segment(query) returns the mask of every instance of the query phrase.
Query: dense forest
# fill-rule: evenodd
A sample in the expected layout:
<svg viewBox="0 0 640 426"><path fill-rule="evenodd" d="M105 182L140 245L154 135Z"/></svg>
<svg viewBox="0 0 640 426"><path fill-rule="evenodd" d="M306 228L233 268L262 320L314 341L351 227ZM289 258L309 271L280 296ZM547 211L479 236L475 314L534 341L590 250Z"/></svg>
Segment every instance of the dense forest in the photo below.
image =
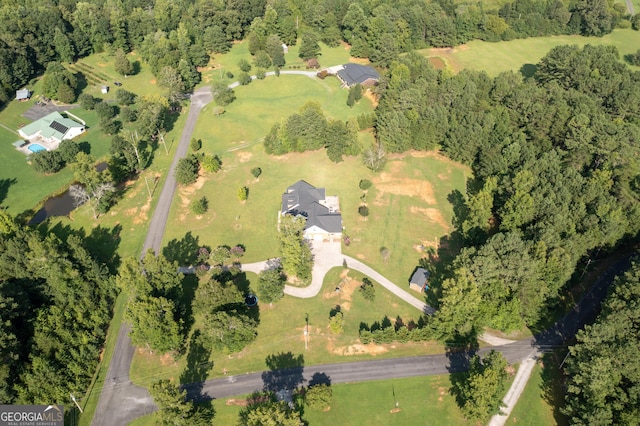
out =
<svg viewBox="0 0 640 426"><path fill-rule="evenodd" d="M592 425L597 424L637 424L640 417L640 354L638 348L638 337L640 333L640 266L636 263L623 275L617 278L598 318L594 324L586 326L584 330L579 331L576 344L571 347L567 362L568 391L566 395L566 406L563 411L570 419L572 424Z"/></svg>
<svg viewBox="0 0 640 426"><path fill-rule="evenodd" d="M638 22L626 16L624 5L606 0L580 0L571 2L559 0L514 0L497 9L484 8L483 2L443 0L373 0L320 0L311 2L299 0L92 0L81 2L71 0L14 0L0 5L0 102L4 103L12 98L13 91L44 72L50 62L68 63L95 52L138 51L158 77L178 79L183 90L190 91L201 78L195 67L207 64L211 53L229 51L232 41L247 39L251 54L269 50L269 37L277 36L284 43L292 45L301 37L314 38L334 47L343 42L351 44L351 56L370 58L376 64L387 66L399 53L426 47L452 46L474 39L494 41L554 34L604 35L617 26L637 26Z"/></svg>
<svg viewBox="0 0 640 426"><path fill-rule="evenodd" d="M26 404L68 400L68 393L84 394L90 383L97 365L112 314L112 306L115 296L115 285L110 276L108 268L96 260L94 255L84 247L93 240L72 234L64 242L51 233L44 236L33 230L21 227L5 214L0 212L0 401L5 404L14 403Z"/></svg>
<svg viewBox="0 0 640 426"><path fill-rule="evenodd" d="M514 73L502 74L493 79L483 73L464 71L450 78L433 69L421 55L410 54L391 65L387 78L378 86L380 102L377 108L376 129L380 145L386 152L400 152L410 149L432 149L438 145L451 158L469 165L475 174L466 194L449 194L456 213L456 226L464 246L450 268L451 278L443 282L437 322L444 335L472 333L485 325L505 331L519 328L524 324L535 326L547 313L572 274L580 258L597 248L613 246L626 235L636 235L640 222L640 190L638 154L640 135L640 73L631 71L621 62L615 48L562 46L553 49L541 61L533 78L525 79Z"/></svg>

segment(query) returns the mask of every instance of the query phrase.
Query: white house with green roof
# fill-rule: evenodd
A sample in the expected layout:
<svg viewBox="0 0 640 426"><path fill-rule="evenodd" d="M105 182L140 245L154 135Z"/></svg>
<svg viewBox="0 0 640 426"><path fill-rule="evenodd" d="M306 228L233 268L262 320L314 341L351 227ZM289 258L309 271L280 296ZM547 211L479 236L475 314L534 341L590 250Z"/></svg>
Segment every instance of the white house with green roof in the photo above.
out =
<svg viewBox="0 0 640 426"><path fill-rule="evenodd" d="M37 120L19 129L18 132L23 138L32 142L41 142L47 144L52 149L57 148L58 144L64 140L75 138L86 130L84 125L63 116L58 112L53 112L48 115Z"/></svg>

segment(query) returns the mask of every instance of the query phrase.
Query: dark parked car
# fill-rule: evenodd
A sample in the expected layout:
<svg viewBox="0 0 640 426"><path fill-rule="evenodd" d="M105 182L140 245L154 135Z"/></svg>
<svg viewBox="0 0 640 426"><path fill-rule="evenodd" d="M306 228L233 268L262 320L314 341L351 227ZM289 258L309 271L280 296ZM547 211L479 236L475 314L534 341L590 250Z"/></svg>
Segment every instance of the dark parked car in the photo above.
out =
<svg viewBox="0 0 640 426"><path fill-rule="evenodd" d="M119 87L123 85L122 84L121 82L116 82L118 81L114 82L114 86L115 85Z"/></svg>

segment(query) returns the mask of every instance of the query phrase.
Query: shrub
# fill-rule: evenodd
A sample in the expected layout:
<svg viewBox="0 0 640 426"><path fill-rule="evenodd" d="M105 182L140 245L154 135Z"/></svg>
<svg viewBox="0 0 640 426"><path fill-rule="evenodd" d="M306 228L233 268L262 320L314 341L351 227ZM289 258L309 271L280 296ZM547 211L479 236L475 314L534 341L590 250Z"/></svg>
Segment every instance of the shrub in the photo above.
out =
<svg viewBox="0 0 640 426"><path fill-rule="evenodd" d="M210 173L215 173L219 171L221 167L221 161L217 155L205 155L204 159L202 161L202 166L204 170Z"/></svg>
<svg viewBox="0 0 640 426"><path fill-rule="evenodd" d="M370 330L362 329L364 330L360 330L360 339L363 344L366 344L371 343L372 339L372 334Z"/></svg>
<svg viewBox="0 0 640 426"><path fill-rule="evenodd" d="M126 108L122 108L119 115L121 119L125 122L129 123L133 122L137 120L137 111L128 107L124 107Z"/></svg>
<svg viewBox="0 0 640 426"><path fill-rule="evenodd" d="M100 126L104 133L108 135L113 135L117 134L120 130L123 124L119 121L110 119L105 119L100 121Z"/></svg>
<svg viewBox="0 0 640 426"><path fill-rule="evenodd" d="M135 94L124 89L120 88L116 90L116 98L119 104L122 105L130 105L135 103L136 99L137 96Z"/></svg>
<svg viewBox="0 0 640 426"><path fill-rule="evenodd" d="M343 332L344 330L344 317L342 312L338 311L330 318L329 325L330 330L335 334L339 334Z"/></svg>
<svg viewBox="0 0 640 426"><path fill-rule="evenodd" d="M241 71L248 73L251 69L251 64L245 59L240 59L237 64Z"/></svg>
<svg viewBox="0 0 640 426"><path fill-rule="evenodd" d="M359 291L363 298L368 301L371 302L375 300L375 288L371 280L365 277L362 284L359 288Z"/></svg>
<svg viewBox="0 0 640 426"><path fill-rule="evenodd" d="M366 217L369 215L369 211L367 206L363 205L362 205L358 208L358 212L361 216Z"/></svg>
<svg viewBox="0 0 640 426"><path fill-rule="evenodd" d="M359 130L363 130L368 129L373 127L375 123L375 113L371 112L373 113L364 114L360 114L357 118Z"/></svg>
<svg viewBox="0 0 640 426"><path fill-rule="evenodd" d="M263 51L258 51L255 56L254 63L256 67L261 68L268 68L272 66L272 62L271 59L267 53Z"/></svg>
<svg viewBox="0 0 640 426"><path fill-rule="evenodd" d="M228 105L235 100L235 92L231 89L224 83L216 83L212 85L212 93L213 99L217 105L224 106Z"/></svg>
<svg viewBox="0 0 640 426"><path fill-rule="evenodd" d="M76 96L73 88L66 84L60 84L58 87L56 96L59 101L63 103L70 104L74 102L76 98Z"/></svg>
<svg viewBox="0 0 640 426"><path fill-rule="evenodd" d="M248 199L249 190L246 186L242 186L244 187L239 188L238 193L238 198L240 201L244 201Z"/></svg>
<svg viewBox="0 0 640 426"><path fill-rule="evenodd" d="M42 152L35 153L30 156L31 162L35 170L41 173L45 173L49 174L59 172L64 166L64 162L61 155L58 151L40 151Z"/></svg>
<svg viewBox="0 0 640 426"><path fill-rule="evenodd" d="M61 157L65 164L73 163L76 159L76 155L81 151L77 143L71 140L63 140L60 144L57 150L59 152Z"/></svg>
<svg viewBox="0 0 640 426"><path fill-rule="evenodd" d="M227 71L226 74L227 78L232 79L233 79L234 75L231 71Z"/></svg>
<svg viewBox="0 0 640 426"><path fill-rule="evenodd" d="M190 141L190 147L193 151L197 151L201 149L202 145L202 143L201 139L192 138Z"/></svg>
<svg viewBox="0 0 640 426"><path fill-rule="evenodd" d="M256 179L261 175L262 171L260 167L256 167L251 169L251 173Z"/></svg>
<svg viewBox="0 0 640 426"><path fill-rule="evenodd" d="M624 56L624 58L627 62L631 64L631 65L640 66L640 48L639 50L632 54L628 54Z"/></svg>
<svg viewBox="0 0 640 426"><path fill-rule="evenodd" d="M266 78L266 73L264 69L257 69L256 72L256 78L260 80L262 80Z"/></svg>
<svg viewBox="0 0 640 426"><path fill-rule="evenodd" d="M175 172L175 177L177 182L183 185L187 185L193 183L197 180L199 168L199 162L197 157L193 155L190 155L186 157L179 160Z"/></svg>
<svg viewBox="0 0 640 426"><path fill-rule="evenodd" d="M78 102L81 107L82 108L88 110L93 110L98 100L90 94L86 93L82 93L78 98Z"/></svg>
<svg viewBox="0 0 640 426"><path fill-rule="evenodd" d="M100 120L104 120L114 118L116 114L115 108L107 103L103 101L95 104L95 110Z"/></svg>
<svg viewBox="0 0 640 426"><path fill-rule="evenodd" d="M359 188L363 190L367 190L368 189L372 186L372 182L370 180L366 179L362 179L359 183Z"/></svg>
<svg viewBox="0 0 640 426"><path fill-rule="evenodd" d="M248 73L244 72L239 75L239 81L240 85L248 85L252 80L251 76Z"/></svg>
<svg viewBox="0 0 640 426"><path fill-rule="evenodd" d="M208 201L206 197L203 197L199 199L194 201L191 205L191 210L194 214L199 215L201 215L207 212L208 208Z"/></svg>
<svg viewBox="0 0 640 426"><path fill-rule="evenodd" d="M324 409L329 406L331 401L332 395L332 388L327 384L317 384L310 386L307 390L305 394L305 403L310 407L318 409Z"/></svg>

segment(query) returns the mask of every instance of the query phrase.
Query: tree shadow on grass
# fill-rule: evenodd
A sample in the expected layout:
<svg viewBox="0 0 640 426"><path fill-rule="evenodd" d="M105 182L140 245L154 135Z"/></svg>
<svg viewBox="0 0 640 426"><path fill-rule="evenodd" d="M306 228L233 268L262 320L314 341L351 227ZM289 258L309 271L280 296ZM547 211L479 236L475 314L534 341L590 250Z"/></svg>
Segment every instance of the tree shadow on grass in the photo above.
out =
<svg viewBox="0 0 640 426"><path fill-rule="evenodd" d="M178 262L179 265L191 265L196 262L200 246L198 237L192 235L191 231L189 231L180 240L174 239L168 242L166 246L161 250L166 259L172 262Z"/></svg>
<svg viewBox="0 0 640 426"><path fill-rule="evenodd" d="M537 70L537 66L535 64L525 63L519 70L520 74L526 79L532 78L535 74Z"/></svg>
<svg viewBox="0 0 640 426"><path fill-rule="evenodd" d="M0 203L2 203L7 196L8 195L8 191L11 185L17 183L17 179L13 178L9 179L0 179Z"/></svg>
<svg viewBox="0 0 640 426"><path fill-rule="evenodd" d="M566 354L566 350L562 349L549 353L545 353L542 358L542 362L543 366L541 375L542 379L541 389L543 399L553 408L553 417L558 425L569 425L569 419L560 410L564 405L565 386L563 373L559 367L562 362L563 358Z"/></svg>
<svg viewBox="0 0 640 426"><path fill-rule="evenodd" d="M477 332L474 328L469 334L463 335L457 334L446 342L446 356L449 362L447 368L451 385L450 393L455 399L458 407L462 408L466 402L465 393L469 376L468 371L471 366L472 360L477 353L479 346L477 338Z"/></svg>
<svg viewBox="0 0 640 426"><path fill-rule="evenodd" d="M200 330L196 329L193 333L190 340L187 356L186 358L187 364L180 377L180 381L187 392L188 398L197 402L207 401L212 399L207 393L203 394L202 390L209 373L213 366L213 362L210 362L209 358L211 353L211 349L203 343L203 339Z"/></svg>

